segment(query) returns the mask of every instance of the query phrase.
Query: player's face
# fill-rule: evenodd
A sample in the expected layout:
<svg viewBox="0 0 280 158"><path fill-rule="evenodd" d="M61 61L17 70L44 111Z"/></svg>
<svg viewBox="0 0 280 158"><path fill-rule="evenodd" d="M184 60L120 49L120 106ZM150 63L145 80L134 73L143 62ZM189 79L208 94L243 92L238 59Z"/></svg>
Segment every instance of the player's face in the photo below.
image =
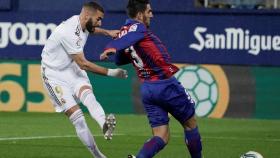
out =
<svg viewBox="0 0 280 158"><path fill-rule="evenodd" d="M150 4L148 4L146 9L143 15L143 23L148 27L150 27L150 23L151 19L153 16L152 9Z"/></svg>
<svg viewBox="0 0 280 158"><path fill-rule="evenodd" d="M95 27L100 27L102 24L102 20L104 17L104 13L98 10L96 12L91 15L89 19L86 23L86 28L88 32L93 33L95 31Z"/></svg>

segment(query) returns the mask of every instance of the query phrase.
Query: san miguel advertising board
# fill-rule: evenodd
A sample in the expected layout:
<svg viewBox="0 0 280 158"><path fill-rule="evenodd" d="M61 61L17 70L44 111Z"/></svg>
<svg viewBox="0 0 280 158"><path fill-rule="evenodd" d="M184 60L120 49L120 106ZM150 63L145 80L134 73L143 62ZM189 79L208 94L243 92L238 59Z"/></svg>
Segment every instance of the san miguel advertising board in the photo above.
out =
<svg viewBox="0 0 280 158"><path fill-rule="evenodd" d="M280 65L279 58L280 60L280 27L279 16L273 15L235 15L225 14L227 15L217 14L219 15L211 14L199 15L193 14L195 15L176 15L172 16L168 15L163 15L159 17L157 21L161 27L155 27L151 29L156 30L164 26L165 30L158 30L159 34L164 42L167 43L173 58L178 62L184 62L198 64L213 64L246 65Z"/></svg>

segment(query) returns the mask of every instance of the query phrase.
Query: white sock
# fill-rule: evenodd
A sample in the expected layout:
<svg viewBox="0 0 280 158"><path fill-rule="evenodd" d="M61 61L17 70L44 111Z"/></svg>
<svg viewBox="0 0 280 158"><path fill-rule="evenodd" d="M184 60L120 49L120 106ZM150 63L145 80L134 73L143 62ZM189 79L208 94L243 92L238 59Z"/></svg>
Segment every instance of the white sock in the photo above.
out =
<svg viewBox="0 0 280 158"><path fill-rule="evenodd" d="M80 109L76 111L69 117L73 125L75 126L76 132L79 138L88 149L95 158L106 158L99 150L91 133L87 125L83 114L81 110Z"/></svg>
<svg viewBox="0 0 280 158"><path fill-rule="evenodd" d="M88 89L86 90L85 90L81 93L81 97L80 99L83 104L84 105L86 106L92 118L96 120L102 130L104 125L106 116L104 111L102 107L96 99L92 91L93 90Z"/></svg>

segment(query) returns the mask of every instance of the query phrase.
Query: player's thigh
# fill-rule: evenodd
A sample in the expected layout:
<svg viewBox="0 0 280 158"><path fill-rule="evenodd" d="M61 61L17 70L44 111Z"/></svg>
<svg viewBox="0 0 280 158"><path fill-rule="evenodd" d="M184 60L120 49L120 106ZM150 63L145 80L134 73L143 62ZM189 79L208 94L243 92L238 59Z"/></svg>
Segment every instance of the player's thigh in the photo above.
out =
<svg viewBox="0 0 280 158"><path fill-rule="evenodd" d="M77 102L75 98L74 97L73 90L72 90L70 85L64 84L58 81L50 80L45 80L44 82L44 86L51 100L56 111L57 112L64 112L66 111L77 104Z"/></svg>
<svg viewBox="0 0 280 158"><path fill-rule="evenodd" d="M183 125L183 124L195 114L195 104L191 97L181 84L179 82L175 82L170 86L167 87L171 90L167 90L166 92L169 92L170 97L169 99L165 101L166 103L166 107L165 105L166 111L167 111Z"/></svg>
<svg viewBox="0 0 280 158"><path fill-rule="evenodd" d="M169 119L168 114L165 110L160 107L156 105L145 102L143 102L144 108L146 112L149 122L149 123L152 128L164 125L167 125L169 123Z"/></svg>
<svg viewBox="0 0 280 158"><path fill-rule="evenodd" d="M85 71L77 71L80 72L76 74L72 74L73 76L73 80L71 80L71 83L73 87L74 92L77 98L80 98L81 93L85 90L90 89L92 90L92 86L88 77Z"/></svg>

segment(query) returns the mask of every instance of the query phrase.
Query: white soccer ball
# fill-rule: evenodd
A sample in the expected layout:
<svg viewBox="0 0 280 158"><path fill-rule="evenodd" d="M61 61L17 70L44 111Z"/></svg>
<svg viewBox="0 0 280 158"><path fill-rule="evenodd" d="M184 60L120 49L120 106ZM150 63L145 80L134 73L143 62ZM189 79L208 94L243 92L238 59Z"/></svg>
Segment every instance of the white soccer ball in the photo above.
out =
<svg viewBox="0 0 280 158"><path fill-rule="evenodd" d="M250 151L242 155L241 156L240 158L263 158L263 156L259 153L254 151Z"/></svg>

